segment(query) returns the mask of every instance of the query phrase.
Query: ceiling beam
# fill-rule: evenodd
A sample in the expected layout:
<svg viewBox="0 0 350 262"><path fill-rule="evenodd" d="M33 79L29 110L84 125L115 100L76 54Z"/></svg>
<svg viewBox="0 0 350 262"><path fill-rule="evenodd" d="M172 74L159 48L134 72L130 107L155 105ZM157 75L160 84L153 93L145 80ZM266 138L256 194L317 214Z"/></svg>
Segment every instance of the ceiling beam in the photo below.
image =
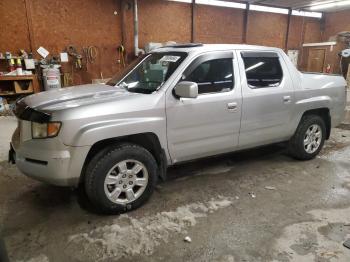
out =
<svg viewBox="0 0 350 262"><path fill-rule="evenodd" d="M260 3L261 4L267 0L248 0L248 3L251 4L259 4Z"/></svg>

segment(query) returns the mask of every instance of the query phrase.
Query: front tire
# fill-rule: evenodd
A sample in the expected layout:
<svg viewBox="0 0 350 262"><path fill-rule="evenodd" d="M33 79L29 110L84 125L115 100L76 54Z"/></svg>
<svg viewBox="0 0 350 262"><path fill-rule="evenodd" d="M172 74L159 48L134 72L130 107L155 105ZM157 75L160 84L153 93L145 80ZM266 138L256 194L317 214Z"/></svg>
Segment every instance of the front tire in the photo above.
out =
<svg viewBox="0 0 350 262"><path fill-rule="evenodd" d="M152 154L144 148L134 144L124 143L112 147L96 155L90 162L86 170L85 179L85 189L89 199L98 212L109 214L116 214L121 213L138 208L147 201L153 192L157 181L157 164Z"/></svg>
<svg viewBox="0 0 350 262"><path fill-rule="evenodd" d="M309 160L314 158L318 155L322 148L324 144L326 137L326 128L324 120L320 116L314 115L307 115L303 116L297 129L294 135L291 139L289 143L289 152L291 156L299 160Z"/></svg>

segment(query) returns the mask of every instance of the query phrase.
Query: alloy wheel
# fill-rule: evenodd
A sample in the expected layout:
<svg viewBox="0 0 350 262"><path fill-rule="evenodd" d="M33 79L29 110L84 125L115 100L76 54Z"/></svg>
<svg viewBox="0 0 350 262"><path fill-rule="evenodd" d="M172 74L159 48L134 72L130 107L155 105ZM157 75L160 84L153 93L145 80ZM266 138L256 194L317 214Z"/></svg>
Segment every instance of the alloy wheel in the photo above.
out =
<svg viewBox="0 0 350 262"><path fill-rule="evenodd" d="M147 186L148 182L148 173L145 165L140 162L136 160L129 159L120 162L111 168L106 177L104 183L104 190L106 195L111 202L118 204L128 204L134 201L140 197L145 190Z"/></svg>
<svg viewBox="0 0 350 262"><path fill-rule="evenodd" d="M305 134L303 143L305 151L310 154L312 154L317 151L321 144L322 140L322 131L321 127L317 124L312 124L307 130Z"/></svg>

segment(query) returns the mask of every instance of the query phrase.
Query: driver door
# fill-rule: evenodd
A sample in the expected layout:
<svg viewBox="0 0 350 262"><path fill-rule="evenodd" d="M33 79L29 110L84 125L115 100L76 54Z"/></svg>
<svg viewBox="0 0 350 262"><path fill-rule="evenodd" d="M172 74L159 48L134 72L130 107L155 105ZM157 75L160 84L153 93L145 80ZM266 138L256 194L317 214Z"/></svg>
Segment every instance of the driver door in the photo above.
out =
<svg viewBox="0 0 350 262"><path fill-rule="evenodd" d="M238 79L238 66L234 57L234 53L230 51L223 52L212 52L201 55L193 60L191 64L186 68L180 81L189 81L198 83L198 97L193 99L187 98L179 98L174 95L174 89L168 89L166 105L168 146L170 155L174 163L198 158L231 151L238 146L238 139L240 127L241 107L242 103L240 86Z"/></svg>

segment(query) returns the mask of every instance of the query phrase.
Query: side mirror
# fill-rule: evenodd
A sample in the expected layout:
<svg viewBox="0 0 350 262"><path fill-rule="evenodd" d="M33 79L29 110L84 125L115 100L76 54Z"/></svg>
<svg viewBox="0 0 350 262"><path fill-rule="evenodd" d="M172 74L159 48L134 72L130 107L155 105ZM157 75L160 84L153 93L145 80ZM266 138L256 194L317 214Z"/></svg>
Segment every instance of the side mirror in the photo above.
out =
<svg viewBox="0 0 350 262"><path fill-rule="evenodd" d="M197 98L198 94L198 87L197 83L185 81L181 81L183 82L179 82L175 87L175 93L178 97L185 98Z"/></svg>

